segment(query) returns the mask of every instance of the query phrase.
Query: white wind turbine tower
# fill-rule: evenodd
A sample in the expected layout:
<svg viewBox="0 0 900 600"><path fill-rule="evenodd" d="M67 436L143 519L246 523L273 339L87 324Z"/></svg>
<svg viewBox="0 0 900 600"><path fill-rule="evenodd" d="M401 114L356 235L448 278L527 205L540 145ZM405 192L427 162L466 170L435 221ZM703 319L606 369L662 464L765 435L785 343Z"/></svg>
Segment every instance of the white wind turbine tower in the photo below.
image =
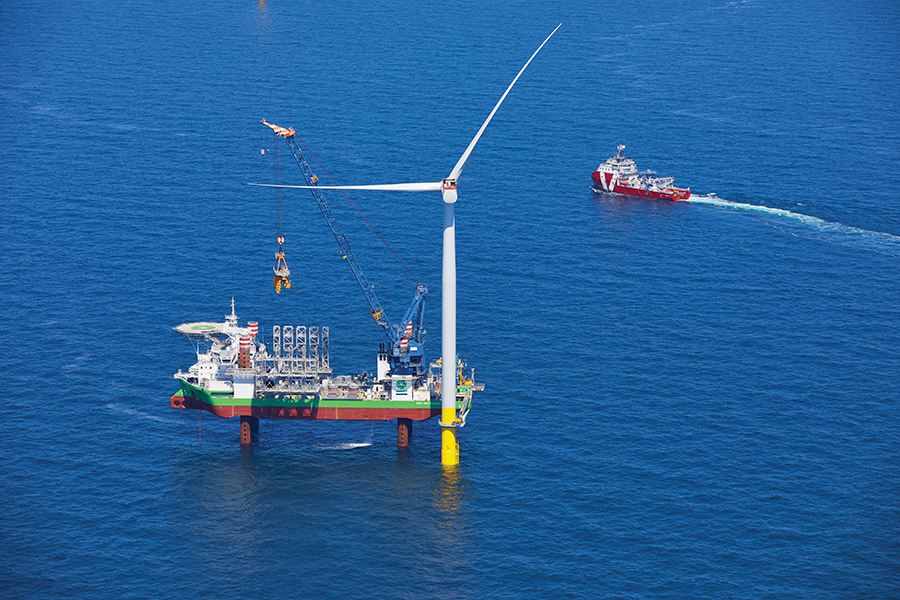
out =
<svg viewBox="0 0 900 600"><path fill-rule="evenodd" d="M521 75L538 53L559 28L561 23L551 33L523 66L499 100L448 176L438 182L339 186L316 186L320 189L371 190L414 192L442 192L444 207L443 255L442 264L442 411L441 415L442 437L442 464L446 466L456 465L459 461L459 453L455 432L456 406L456 384L446 382L456 382L457 355L456 350L456 279L455 224L454 206L457 200L457 182L473 150L488 125L504 100ZM299 188L308 189L312 186L275 185L270 187Z"/></svg>

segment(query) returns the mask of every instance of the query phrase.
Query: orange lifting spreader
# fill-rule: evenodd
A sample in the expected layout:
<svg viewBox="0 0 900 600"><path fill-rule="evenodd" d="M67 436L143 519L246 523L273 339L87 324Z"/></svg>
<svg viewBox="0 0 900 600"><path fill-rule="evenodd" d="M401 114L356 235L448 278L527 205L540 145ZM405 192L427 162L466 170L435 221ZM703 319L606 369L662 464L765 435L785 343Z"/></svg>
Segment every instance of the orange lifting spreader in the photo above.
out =
<svg viewBox="0 0 900 600"><path fill-rule="evenodd" d="M266 121L262 120L261 122L272 129L276 135L278 135L284 138L289 138L295 135L295 131L293 128L287 129L277 126Z"/></svg>
<svg viewBox="0 0 900 600"><path fill-rule="evenodd" d="M276 263L273 268L275 275L273 283L277 293L280 293L282 285L287 289L291 289L290 271L287 267L284 254L282 250L282 245L284 241L284 237L280 235L277 239L279 244L279 250L276 254Z"/></svg>

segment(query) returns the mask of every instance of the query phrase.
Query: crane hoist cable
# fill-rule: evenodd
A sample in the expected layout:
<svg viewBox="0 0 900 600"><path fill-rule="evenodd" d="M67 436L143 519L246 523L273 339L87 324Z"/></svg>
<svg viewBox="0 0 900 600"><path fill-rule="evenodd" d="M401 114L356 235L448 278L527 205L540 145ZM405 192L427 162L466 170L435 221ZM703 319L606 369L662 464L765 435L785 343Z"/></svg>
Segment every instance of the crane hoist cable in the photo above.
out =
<svg viewBox="0 0 900 600"><path fill-rule="evenodd" d="M278 245L278 250L275 255L276 257L276 262L273 268L275 275L273 281L276 293L280 293L282 287L289 289L291 288L290 271L287 266L283 249L284 240L283 223L283 201L281 188L276 188L276 237ZM279 183L279 148L280 144L277 141L277 134L273 133L273 145L274 159L275 181Z"/></svg>
<svg viewBox="0 0 900 600"><path fill-rule="evenodd" d="M406 271L418 285L422 283L421 282L382 235L362 212L344 190L339 190L345 199L382 243L387 250L392 254L397 261ZM318 167L329 179L336 187L338 184L328 171L311 151L302 139L294 134L294 139L296 139L305 152L312 158Z"/></svg>
<svg viewBox="0 0 900 600"><path fill-rule="evenodd" d="M276 235L279 239L283 238L283 201L281 188L275 188L276 192ZM273 138L275 142L273 145L274 159L274 179L276 184L280 184L279 159L279 148L280 144L277 143L277 137L273 132Z"/></svg>
<svg viewBox="0 0 900 600"><path fill-rule="evenodd" d="M425 320L424 313L425 301L428 291L424 284L417 282L414 298L399 324L392 324L385 314L372 285L368 281L322 190L317 184L318 178L311 170L295 137L295 130L280 127L263 120L262 123L273 130L276 135L284 139L307 183L304 187L309 189L319 208L341 251L341 257L346 260L362 290L370 307L370 314L383 330L387 340L386 355L393 368L398 367L408 368L416 376L424 373L424 347Z"/></svg>

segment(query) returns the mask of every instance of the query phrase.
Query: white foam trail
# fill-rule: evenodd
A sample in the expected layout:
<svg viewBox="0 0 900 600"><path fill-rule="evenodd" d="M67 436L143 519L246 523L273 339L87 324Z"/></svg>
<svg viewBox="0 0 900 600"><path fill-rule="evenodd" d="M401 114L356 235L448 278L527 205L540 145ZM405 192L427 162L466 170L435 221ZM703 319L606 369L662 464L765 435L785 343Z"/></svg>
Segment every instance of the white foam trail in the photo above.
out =
<svg viewBox="0 0 900 600"><path fill-rule="evenodd" d="M327 444L318 444L314 446L317 448L331 450L345 450L371 446L373 444L374 432L374 423L371 423L370 431L366 435L363 442L357 443Z"/></svg>
<svg viewBox="0 0 900 600"><path fill-rule="evenodd" d="M323 449L342 450L352 449L371 446L373 444L374 432L374 423L371 423L371 427L369 432L366 435L363 442L357 443L329 444L319 444L314 447Z"/></svg>
<svg viewBox="0 0 900 600"><path fill-rule="evenodd" d="M371 443L346 443L342 444L317 444L313 447L320 449L329 450L345 450L371 446Z"/></svg>
<svg viewBox="0 0 900 600"><path fill-rule="evenodd" d="M887 233L862 229L824 220L819 218L783 209L729 201L712 195L703 196L693 195L684 202L708 205L733 210L738 210L761 213L780 217L794 221L817 233L826 234L827 241L855 246L865 249L900 257L900 237Z"/></svg>

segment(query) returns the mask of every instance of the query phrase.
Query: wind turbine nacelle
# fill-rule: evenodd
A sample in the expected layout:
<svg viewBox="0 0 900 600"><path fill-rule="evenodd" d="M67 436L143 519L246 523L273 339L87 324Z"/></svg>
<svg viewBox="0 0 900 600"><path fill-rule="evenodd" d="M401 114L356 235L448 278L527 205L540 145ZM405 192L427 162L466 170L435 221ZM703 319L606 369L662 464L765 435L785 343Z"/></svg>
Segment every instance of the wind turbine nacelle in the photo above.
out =
<svg viewBox="0 0 900 600"><path fill-rule="evenodd" d="M455 179L444 179L442 182L442 191L443 201L446 203L455 203L457 200L457 183Z"/></svg>

